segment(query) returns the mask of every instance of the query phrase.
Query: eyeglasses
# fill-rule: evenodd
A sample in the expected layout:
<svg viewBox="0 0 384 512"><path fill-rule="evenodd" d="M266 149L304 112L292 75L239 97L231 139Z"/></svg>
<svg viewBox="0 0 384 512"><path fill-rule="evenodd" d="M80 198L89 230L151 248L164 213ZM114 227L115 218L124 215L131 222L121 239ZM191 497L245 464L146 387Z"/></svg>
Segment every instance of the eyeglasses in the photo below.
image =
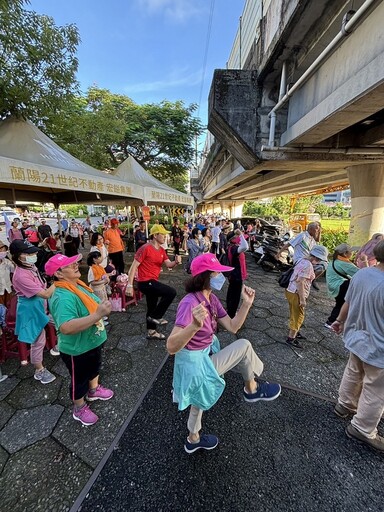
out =
<svg viewBox="0 0 384 512"><path fill-rule="evenodd" d="M76 263L73 263L64 267L63 267L58 270L63 271L65 269L69 269L67 268L73 269L73 270L78 268L79 264L79 262L74 262Z"/></svg>

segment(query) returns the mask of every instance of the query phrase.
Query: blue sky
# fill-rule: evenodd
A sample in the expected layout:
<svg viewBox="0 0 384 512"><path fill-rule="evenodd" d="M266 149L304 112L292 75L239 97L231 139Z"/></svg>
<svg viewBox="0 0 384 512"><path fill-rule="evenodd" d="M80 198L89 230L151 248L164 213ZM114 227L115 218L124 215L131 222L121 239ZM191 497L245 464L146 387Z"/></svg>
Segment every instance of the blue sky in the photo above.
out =
<svg viewBox="0 0 384 512"><path fill-rule="evenodd" d="M214 68L225 68L246 0L55 0L31 0L28 9L52 16L58 25L73 23L77 25L81 38L78 54L79 62L78 79L84 92L91 84L130 96L137 103L157 103L164 99L173 101L182 100L186 103L198 103L201 95L200 117L206 124L207 100ZM210 34L210 42L206 55L207 34L212 4L214 9ZM204 82L202 87L205 54L206 62Z"/></svg>

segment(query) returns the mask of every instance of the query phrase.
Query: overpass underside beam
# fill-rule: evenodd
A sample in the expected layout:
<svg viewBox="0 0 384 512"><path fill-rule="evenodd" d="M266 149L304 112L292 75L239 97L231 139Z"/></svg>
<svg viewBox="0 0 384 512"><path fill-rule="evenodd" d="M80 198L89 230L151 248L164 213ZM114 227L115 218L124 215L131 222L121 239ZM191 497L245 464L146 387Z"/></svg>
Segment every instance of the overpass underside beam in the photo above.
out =
<svg viewBox="0 0 384 512"><path fill-rule="evenodd" d="M287 152L283 149L275 151L261 151L262 160L257 166L250 170L246 170L240 166L233 165L234 171L220 173L215 176L215 185L206 187L203 198L208 201L214 198L227 199L240 192L244 192L244 198L246 192L258 187L259 191L254 197L270 197L276 195L282 195L289 186L284 187L284 192L279 185L289 183L292 177L292 192L307 192L311 190L339 183L347 178L346 168L356 165L370 163L384 163L384 154L351 154L344 151L337 153L321 150L317 152L307 152L290 148L294 151ZM295 176L307 173L307 180L301 179L300 184ZM281 179L279 173L283 173ZM305 181L309 181L306 187Z"/></svg>

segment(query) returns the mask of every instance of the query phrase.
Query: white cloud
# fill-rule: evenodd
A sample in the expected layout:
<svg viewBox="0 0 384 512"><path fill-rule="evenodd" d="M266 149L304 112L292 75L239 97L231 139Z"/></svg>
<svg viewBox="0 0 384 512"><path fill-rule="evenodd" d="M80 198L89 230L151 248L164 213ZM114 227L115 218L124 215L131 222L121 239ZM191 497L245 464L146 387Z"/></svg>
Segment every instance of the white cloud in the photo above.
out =
<svg viewBox="0 0 384 512"><path fill-rule="evenodd" d="M141 7L144 8L147 13L151 15L162 13L168 18L177 22L183 22L197 15L202 13L202 11L197 4L197 0L138 0Z"/></svg>
<svg viewBox="0 0 384 512"><path fill-rule="evenodd" d="M201 70L187 74L188 70L186 69L181 69L176 73L172 73L167 77L161 80L150 82L146 82L130 84L124 87L125 92L129 94L144 92L148 92L159 91L182 87L192 87L201 83L202 74Z"/></svg>

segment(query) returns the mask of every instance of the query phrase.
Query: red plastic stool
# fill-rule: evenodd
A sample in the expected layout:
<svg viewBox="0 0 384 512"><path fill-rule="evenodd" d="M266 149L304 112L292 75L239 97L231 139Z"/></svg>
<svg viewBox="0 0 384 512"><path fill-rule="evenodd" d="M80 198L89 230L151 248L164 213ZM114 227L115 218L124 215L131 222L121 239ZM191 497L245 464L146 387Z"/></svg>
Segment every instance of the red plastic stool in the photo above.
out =
<svg viewBox="0 0 384 512"><path fill-rule="evenodd" d="M127 298L126 293L127 284L122 284L118 282L115 284L114 291L116 291L120 295L122 303L122 309L125 310L129 305L134 304L137 306L137 301L135 289L133 287L133 295L131 298Z"/></svg>
<svg viewBox="0 0 384 512"><path fill-rule="evenodd" d="M29 349L30 345L24 342L20 342L15 334L16 313L17 303L17 296L12 296L5 317L5 325L1 337L0 361L3 362L9 358L17 358L23 363L27 365L30 351Z"/></svg>

